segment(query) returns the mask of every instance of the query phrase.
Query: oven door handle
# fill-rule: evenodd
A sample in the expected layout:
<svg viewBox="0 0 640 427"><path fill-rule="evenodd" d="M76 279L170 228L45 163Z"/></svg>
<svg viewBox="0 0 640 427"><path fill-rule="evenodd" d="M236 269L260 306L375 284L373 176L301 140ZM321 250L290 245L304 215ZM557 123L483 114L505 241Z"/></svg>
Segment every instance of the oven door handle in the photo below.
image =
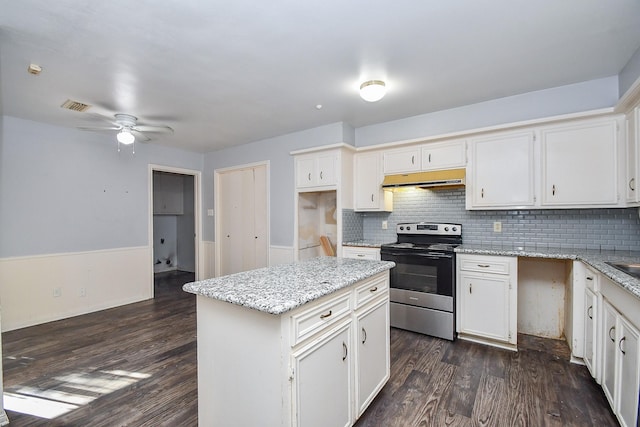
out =
<svg viewBox="0 0 640 427"><path fill-rule="evenodd" d="M449 259L453 258L453 255L441 253L413 253L409 254L405 253L384 253L383 255L397 256L412 257L416 256L435 260L442 259L444 258Z"/></svg>

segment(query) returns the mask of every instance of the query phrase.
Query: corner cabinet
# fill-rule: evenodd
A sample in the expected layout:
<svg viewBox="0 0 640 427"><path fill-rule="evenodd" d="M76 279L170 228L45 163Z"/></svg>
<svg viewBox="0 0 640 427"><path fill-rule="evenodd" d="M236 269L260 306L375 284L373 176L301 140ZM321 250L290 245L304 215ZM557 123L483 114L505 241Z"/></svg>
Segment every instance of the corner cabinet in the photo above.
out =
<svg viewBox="0 0 640 427"><path fill-rule="evenodd" d="M595 119L573 123L544 127L540 129L543 168L542 183L542 204L546 206L578 206L617 205L620 200L618 193L620 142L618 137L619 122L616 118Z"/></svg>
<svg viewBox="0 0 640 427"><path fill-rule="evenodd" d="M280 315L274 315L197 295L198 359L210 362L198 364L198 400L205 403L198 406L199 425L227 425L305 427L352 426L387 382L390 374L389 272L385 271L348 287ZM240 367L230 371L229 366Z"/></svg>
<svg viewBox="0 0 640 427"><path fill-rule="evenodd" d="M354 159L354 211L382 211L391 212L393 209L393 195L391 191L385 190L381 187L384 177L382 169L382 153L378 152L365 152L355 154Z"/></svg>
<svg viewBox="0 0 640 427"><path fill-rule="evenodd" d="M516 350L517 340L517 257L511 257L457 254L457 289L456 310L458 338L495 346L512 350Z"/></svg>

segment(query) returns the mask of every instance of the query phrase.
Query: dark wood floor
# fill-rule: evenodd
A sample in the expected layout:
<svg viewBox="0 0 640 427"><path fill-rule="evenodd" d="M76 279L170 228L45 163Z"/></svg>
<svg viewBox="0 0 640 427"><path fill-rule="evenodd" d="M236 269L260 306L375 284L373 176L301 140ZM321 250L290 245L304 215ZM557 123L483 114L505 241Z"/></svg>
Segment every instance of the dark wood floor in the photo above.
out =
<svg viewBox="0 0 640 427"><path fill-rule="evenodd" d="M2 334L5 393L22 402L34 402L41 411L47 401L57 408L66 402L68 412L50 420L9 410L10 426L197 426L197 412L195 296L181 291L181 284L194 277L175 273L156 281L156 299ZM514 353L458 340L454 343L392 328L392 371L390 380L356 426L544 426L613 426L617 424L599 387L590 377L584 366L568 364L568 348L560 341L520 336L520 352Z"/></svg>

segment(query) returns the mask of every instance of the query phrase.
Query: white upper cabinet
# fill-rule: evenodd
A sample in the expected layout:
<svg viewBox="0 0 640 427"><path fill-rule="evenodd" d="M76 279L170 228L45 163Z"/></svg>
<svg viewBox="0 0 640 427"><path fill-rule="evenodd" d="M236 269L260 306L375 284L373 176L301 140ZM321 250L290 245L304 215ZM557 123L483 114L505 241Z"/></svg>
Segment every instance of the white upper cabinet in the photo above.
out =
<svg viewBox="0 0 640 427"><path fill-rule="evenodd" d="M440 142L434 143L429 143L422 146L421 154L422 158L421 165L424 171L456 168L465 167L466 163L466 140L457 140L455 141Z"/></svg>
<svg viewBox="0 0 640 427"><path fill-rule="evenodd" d="M421 170L421 149L418 145L406 148L385 151L383 154L383 170L385 175L410 172L417 172Z"/></svg>
<svg viewBox="0 0 640 427"><path fill-rule="evenodd" d="M625 125L626 123L626 164L627 172L625 184L627 203L633 206L637 206L640 202L640 189L638 189L638 184L640 172L639 162L640 158L640 107L634 107L626 116Z"/></svg>
<svg viewBox="0 0 640 427"><path fill-rule="evenodd" d="M534 168L534 131L519 131L501 133L479 138L472 139L470 144L471 160L468 170L470 176L467 182L467 209L482 209L502 207L534 207L536 200L534 190L535 173Z"/></svg>
<svg viewBox="0 0 640 427"><path fill-rule="evenodd" d="M610 117L602 119L595 119L566 124L545 127L540 129L543 168L542 181L542 206L594 206L603 205L614 206L618 204L618 165L619 157L618 119Z"/></svg>
<svg viewBox="0 0 640 427"><path fill-rule="evenodd" d="M336 166L338 159L338 154L331 152L329 153L321 153L296 157L295 163L296 167L296 185L298 188L332 186L336 184Z"/></svg>
<svg viewBox="0 0 640 427"><path fill-rule="evenodd" d="M393 207L393 196L391 191L383 191L381 184L383 180L382 165L382 153L378 152L366 152L362 153L357 153L354 157L355 168L354 172L355 178L354 183L355 211L392 211Z"/></svg>

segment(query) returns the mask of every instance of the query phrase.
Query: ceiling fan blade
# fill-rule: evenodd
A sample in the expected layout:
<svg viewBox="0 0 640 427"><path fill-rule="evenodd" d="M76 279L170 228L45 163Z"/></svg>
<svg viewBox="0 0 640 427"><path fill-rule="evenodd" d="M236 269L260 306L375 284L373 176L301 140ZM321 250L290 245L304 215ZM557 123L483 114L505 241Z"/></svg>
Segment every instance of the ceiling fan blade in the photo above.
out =
<svg viewBox="0 0 640 427"><path fill-rule="evenodd" d="M140 132L163 133L172 133L174 132L172 128L168 126L162 126L142 125L137 125L132 127L133 130Z"/></svg>
<svg viewBox="0 0 640 427"><path fill-rule="evenodd" d="M131 129L131 132L135 137L137 141L146 142L152 140L143 133L135 129Z"/></svg>
<svg viewBox="0 0 640 427"><path fill-rule="evenodd" d="M80 130L91 131L116 131L121 129L123 127L117 126L101 126L97 127L85 126L81 126L76 128Z"/></svg>

